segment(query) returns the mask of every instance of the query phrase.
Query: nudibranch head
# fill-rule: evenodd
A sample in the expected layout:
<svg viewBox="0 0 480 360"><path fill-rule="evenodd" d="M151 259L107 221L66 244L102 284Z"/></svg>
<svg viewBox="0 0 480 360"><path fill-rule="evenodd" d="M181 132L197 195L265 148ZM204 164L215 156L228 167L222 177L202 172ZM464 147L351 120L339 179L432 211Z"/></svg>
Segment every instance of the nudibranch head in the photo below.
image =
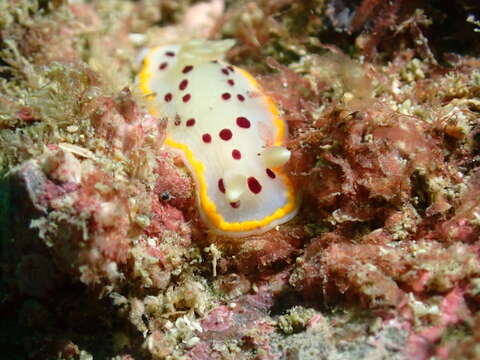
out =
<svg viewBox="0 0 480 360"><path fill-rule="evenodd" d="M233 43L229 40L217 42L191 42L182 46L176 45L164 46L152 49L144 59L144 64L139 76L139 85L144 94L152 100L151 113L168 119L166 145L180 153L194 178L197 188L197 200L202 218L215 233L231 236L243 236L263 232L291 219L297 212L298 204L292 183L280 168L289 158L290 152L283 147L287 134L287 128L272 100L266 95L253 77L246 71L220 60Z"/></svg>

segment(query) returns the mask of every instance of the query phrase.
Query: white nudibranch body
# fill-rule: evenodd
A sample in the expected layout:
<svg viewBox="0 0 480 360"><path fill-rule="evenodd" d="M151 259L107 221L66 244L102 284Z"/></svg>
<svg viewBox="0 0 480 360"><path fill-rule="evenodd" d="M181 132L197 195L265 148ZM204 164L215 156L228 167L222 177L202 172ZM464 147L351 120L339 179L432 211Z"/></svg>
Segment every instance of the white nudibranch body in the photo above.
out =
<svg viewBox="0 0 480 360"><path fill-rule="evenodd" d="M181 154L196 183L199 210L203 220L209 225L213 232L230 236L244 236L263 232L291 219L297 213L298 203L292 184L280 167L288 161L291 153L283 146L287 136L287 128L275 105L250 74L221 60L225 52L234 44L231 40L215 42L194 41L181 45L171 45L154 48L146 56L139 77L139 87L152 101L151 111L154 115L168 118L166 145Z"/></svg>

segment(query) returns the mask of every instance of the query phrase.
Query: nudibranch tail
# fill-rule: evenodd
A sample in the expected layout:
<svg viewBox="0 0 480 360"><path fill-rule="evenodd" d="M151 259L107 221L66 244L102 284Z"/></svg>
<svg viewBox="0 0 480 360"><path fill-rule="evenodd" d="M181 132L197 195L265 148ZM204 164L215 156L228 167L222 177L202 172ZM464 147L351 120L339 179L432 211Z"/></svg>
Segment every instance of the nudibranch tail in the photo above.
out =
<svg viewBox="0 0 480 360"><path fill-rule="evenodd" d="M242 236L263 232L289 220L297 213L298 200L291 182L281 168L289 159L291 153L283 146L287 135L287 127L273 101L267 96L253 77L247 72L222 61L223 54L234 44L231 40L219 42L191 42L181 46L173 45L158 47L150 51L144 60L144 64L139 76L139 86L143 93L152 100L151 112L155 115L168 118L166 145L180 153L194 178L197 188L197 200L201 216L214 232L231 236Z"/></svg>

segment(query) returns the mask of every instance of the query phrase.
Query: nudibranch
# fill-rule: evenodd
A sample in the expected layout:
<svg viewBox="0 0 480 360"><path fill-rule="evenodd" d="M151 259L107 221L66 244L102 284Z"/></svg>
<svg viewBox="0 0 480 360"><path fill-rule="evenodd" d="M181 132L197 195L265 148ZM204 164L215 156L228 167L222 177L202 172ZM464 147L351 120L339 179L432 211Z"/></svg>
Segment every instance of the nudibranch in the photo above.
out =
<svg viewBox="0 0 480 360"><path fill-rule="evenodd" d="M181 154L195 181L198 207L202 218L214 233L237 237L261 233L289 220L297 213L298 200L291 182L281 168L289 160L290 152L284 145L287 135L287 127L275 104L264 92L253 76L246 71L222 61L223 55L234 43L230 40L219 41L192 41L182 45L168 45L151 49L145 57L139 77L139 87L151 102L150 111L154 116L168 118L166 145Z"/></svg>

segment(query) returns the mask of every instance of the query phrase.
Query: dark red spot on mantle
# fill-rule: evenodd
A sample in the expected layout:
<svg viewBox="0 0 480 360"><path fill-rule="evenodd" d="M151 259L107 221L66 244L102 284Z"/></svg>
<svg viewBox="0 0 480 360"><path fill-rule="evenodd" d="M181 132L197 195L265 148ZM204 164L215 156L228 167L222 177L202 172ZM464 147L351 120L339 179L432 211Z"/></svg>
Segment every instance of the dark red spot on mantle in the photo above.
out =
<svg viewBox="0 0 480 360"><path fill-rule="evenodd" d="M195 121L196 122L194 118L191 118L186 121L186 125L187 127L191 127L195 125Z"/></svg>
<svg viewBox="0 0 480 360"><path fill-rule="evenodd" d="M182 71L182 73L186 74L187 73L191 71L192 69L193 71L193 67L192 65L188 65L184 67Z"/></svg>
<svg viewBox="0 0 480 360"><path fill-rule="evenodd" d="M168 65L168 63L166 62L164 62L159 65L159 70L164 70Z"/></svg>
<svg viewBox="0 0 480 360"><path fill-rule="evenodd" d="M276 177L275 173L270 169L268 168L267 167L266 172L267 174L270 178L275 179Z"/></svg>
<svg viewBox="0 0 480 360"><path fill-rule="evenodd" d="M191 95L189 94L187 94L182 97L182 101L185 103L189 101L191 99Z"/></svg>
<svg viewBox="0 0 480 360"><path fill-rule="evenodd" d="M236 122L239 127L244 128L250 128L251 125L249 120L245 117L237 117Z"/></svg>
<svg viewBox="0 0 480 360"><path fill-rule="evenodd" d="M188 81L187 79L183 79L180 83L179 86L179 90L185 90L188 85Z"/></svg>
<svg viewBox="0 0 480 360"><path fill-rule="evenodd" d="M228 79L227 82L230 86L234 86L234 80L232 79Z"/></svg>
<svg viewBox="0 0 480 360"><path fill-rule="evenodd" d="M232 202L230 203L231 207L236 209L237 208L240 206L240 201L236 201L238 202Z"/></svg>
<svg viewBox="0 0 480 360"><path fill-rule="evenodd" d="M229 100L231 98L231 94L227 92L222 94L222 99L225 100Z"/></svg>
<svg viewBox="0 0 480 360"><path fill-rule="evenodd" d="M222 140L227 141L231 139L232 137L232 133L230 129L223 129L219 132L219 136Z"/></svg>
<svg viewBox="0 0 480 360"><path fill-rule="evenodd" d="M223 74L228 76L229 74L229 72L227 68L225 68L221 69L221 70Z"/></svg>
<svg viewBox="0 0 480 360"><path fill-rule="evenodd" d="M237 94L237 97L239 101L243 102L245 99L245 97L243 95L239 94Z"/></svg>
<svg viewBox="0 0 480 360"><path fill-rule="evenodd" d="M224 183L222 178L221 177L218 181L218 187L220 191L220 192L225 193L225 188Z"/></svg>
<svg viewBox="0 0 480 360"><path fill-rule="evenodd" d="M206 133L202 135L202 138L203 142L208 143L210 143L212 139L211 135L207 133Z"/></svg>
<svg viewBox="0 0 480 360"><path fill-rule="evenodd" d="M175 53L171 51L168 51L164 54L169 57L174 57L175 55Z"/></svg>
<svg viewBox="0 0 480 360"><path fill-rule="evenodd" d="M232 155L233 159L237 160L241 159L241 153L238 149L234 149L233 151L232 149Z"/></svg>
<svg viewBox="0 0 480 360"><path fill-rule="evenodd" d="M255 177L250 177L247 179L247 183L249 188L252 193L257 194L261 192L262 188L261 184L258 181Z"/></svg>
<svg viewBox="0 0 480 360"><path fill-rule="evenodd" d="M166 102L170 102L172 99L172 95L171 93L167 93L166 95L165 93L164 99Z"/></svg>

